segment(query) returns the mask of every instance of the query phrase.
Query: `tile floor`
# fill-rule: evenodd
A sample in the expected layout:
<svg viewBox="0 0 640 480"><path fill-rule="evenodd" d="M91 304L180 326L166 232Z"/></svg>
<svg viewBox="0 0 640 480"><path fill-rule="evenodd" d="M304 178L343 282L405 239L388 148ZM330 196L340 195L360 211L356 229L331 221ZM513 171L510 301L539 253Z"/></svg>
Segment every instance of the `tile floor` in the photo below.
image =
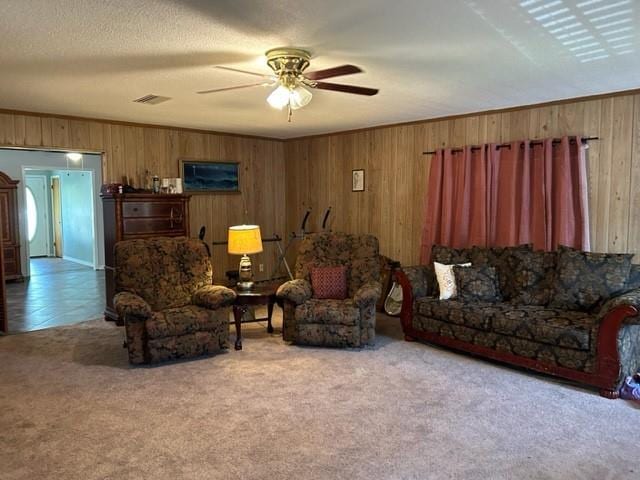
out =
<svg viewBox="0 0 640 480"><path fill-rule="evenodd" d="M104 272L59 258L31 258L31 278L23 283L7 283L7 300L9 333L24 332L80 322L101 317L104 310L105 301Z"/></svg>

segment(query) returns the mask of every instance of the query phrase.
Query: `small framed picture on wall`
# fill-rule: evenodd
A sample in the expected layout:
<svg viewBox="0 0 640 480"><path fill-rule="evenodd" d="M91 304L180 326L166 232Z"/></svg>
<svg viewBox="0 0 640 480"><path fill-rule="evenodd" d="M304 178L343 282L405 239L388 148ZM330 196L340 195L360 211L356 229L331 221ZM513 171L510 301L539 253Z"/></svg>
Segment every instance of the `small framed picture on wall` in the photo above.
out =
<svg viewBox="0 0 640 480"><path fill-rule="evenodd" d="M361 192L365 191L365 169L357 169L352 171L352 192Z"/></svg>

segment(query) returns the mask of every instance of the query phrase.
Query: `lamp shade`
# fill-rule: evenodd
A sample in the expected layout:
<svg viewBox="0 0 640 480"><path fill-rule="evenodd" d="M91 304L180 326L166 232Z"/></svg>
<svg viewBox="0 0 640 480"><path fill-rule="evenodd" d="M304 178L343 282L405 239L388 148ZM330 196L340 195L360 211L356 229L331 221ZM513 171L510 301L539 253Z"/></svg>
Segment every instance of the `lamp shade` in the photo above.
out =
<svg viewBox="0 0 640 480"><path fill-rule="evenodd" d="M260 227L256 225L240 225L229 227L228 234L228 254L245 255L259 253L263 251L261 236Z"/></svg>
<svg viewBox="0 0 640 480"><path fill-rule="evenodd" d="M292 90L290 96L290 104L292 109L296 110L305 106L310 102L312 98L312 94L310 91L299 85Z"/></svg>
<svg viewBox="0 0 640 480"><path fill-rule="evenodd" d="M289 88L288 88L283 85L280 85L268 96L267 101L272 107L280 110L286 106L289 102L290 92Z"/></svg>

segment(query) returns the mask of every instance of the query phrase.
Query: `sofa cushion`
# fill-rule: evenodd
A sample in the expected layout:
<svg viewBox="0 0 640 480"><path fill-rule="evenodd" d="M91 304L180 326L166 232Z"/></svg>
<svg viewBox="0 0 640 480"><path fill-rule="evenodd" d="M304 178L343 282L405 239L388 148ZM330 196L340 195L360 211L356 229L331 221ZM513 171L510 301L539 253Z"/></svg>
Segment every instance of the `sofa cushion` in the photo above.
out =
<svg viewBox="0 0 640 480"><path fill-rule="evenodd" d="M479 301L494 303L502 301L502 297L498 286L496 268L486 265L476 267L466 267L454 266L454 273L457 290L457 296L460 300L468 302Z"/></svg>
<svg viewBox="0 0 640 480"><path fill-rule="evenodd" d="M514 261L514 270L511 277L514 295L510 298L510 303L518 305L528 305L547 306L553 296L557 257L557 252L517 250L511 253Z"/></svg>
<svg viewBox="0 0 640 480"><path fill-rule="evenodd" d="M219 317L216 316L216 311L192 305L188 306L168 309L153 313L151 317L145 321L145 326L148 338L162 338L183 335L201 331L215 330L220 322Z"/></svg>
<svg viewBox="0 0 640 480"><path fill-rule="evenodd" d="M480 330L490 330L492 317L495 311L494 305L490 303L478 302L468 303L455 299L445 300L441 300L431 297L424 297L416 300L415 304L415 308L418 314L431 318L450 323L461 325Z"/></svg>
<svg viewBox="0 0 640 480"><path fill-rule="evenodd" d="M508 301L517 294L512 278L513 274L517 267L517 260L513 253L525 251L532 251L531 245L521 245L512 247L473 247L471 259L473 266L477 266L486 265L493 266L496 270L501 294L504 300Z"/></svg>
<svg viewBox="0 0 640 480"><path fill-rule="evenodd" d="M412 291L413 298L417 298L425 296L432 296L435 288L433 284L437 283L434 270L432 266L420 265L416 266L402 267L402 271L407 278L410 284Z"/></svg>
<svg viewBox="0 0 640 480"><path fill-rule="evenodd" d="M471 248L466 248L458 249L442 245L434 245L431 252L432 258L432 262L436 262L449 265L452 264L466 263L471 262L472 250Z"/></svg>
<svg viewBox="0 0 640 480"><path fill-rule="evenodd" d="M303 304L299 305L295 308L295 319L298 324L314 324L337 325L355 326L359 323L360 313L359 309L351 299L344 300L326 299L311 299Z"/></svg>
<svg viewBox="0 0 640 480"><path fill-rule="evenodd" d="M549 364L585 372L593 373L596 368L596 357L593 351L586 351L545 344L524 339L475 329L442 321L419 315L412 318L412 326L417 330L432 333L443 337L447 337L505 353L535 360L545 364Z"/></svg>
<svg viewBox="0 0 640 480"><path fill-rule="evenodd" d="M342 300L347 297L347 267L343 265L342 266L324 267L313 267L310 274L313 293L313 297L319 299L331 299Z"/></svg>
<svg viewBox="0 0 640 480"><path fill-rule="evenodd" d="M493 331L501 334L534 341L545 344L586 351L590 349L598 322L598 317L584 312L550 308L542 306L520 306L505 304L498 304L492 319Z"/></svg>
<svg viewBox="0 0 640 480"><path fill-rule="evenodd" d="M634 264L631 267L629 276L626 287L627 291L636 289L640 287L640 265Z"/></svg>
<svg viewBox="0 0 640 480"><path fill-rule="evenodd" d="M550 304L551 308L561 308L572 310L590 311L611 297L624 291L630 274L632 254L619 254L583 252L567 247L560 246L558 253L558 258L554 288L554 297Z"/></svg>

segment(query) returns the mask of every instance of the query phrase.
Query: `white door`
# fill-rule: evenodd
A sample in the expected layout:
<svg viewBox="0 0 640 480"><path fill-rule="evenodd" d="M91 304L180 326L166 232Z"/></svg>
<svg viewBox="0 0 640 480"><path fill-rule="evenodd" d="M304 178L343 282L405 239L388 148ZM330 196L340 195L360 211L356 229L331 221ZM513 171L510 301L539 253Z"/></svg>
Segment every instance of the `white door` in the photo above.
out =
<svg viewBox="0 0 640 480"><path fill-rule="evenodd" d="M29 253L30 257L46 256L49 255L49 229L47 193L47 184L45 176L30 175L25 177L25 189L27 213L27 238L29 242Z"/></svg>

